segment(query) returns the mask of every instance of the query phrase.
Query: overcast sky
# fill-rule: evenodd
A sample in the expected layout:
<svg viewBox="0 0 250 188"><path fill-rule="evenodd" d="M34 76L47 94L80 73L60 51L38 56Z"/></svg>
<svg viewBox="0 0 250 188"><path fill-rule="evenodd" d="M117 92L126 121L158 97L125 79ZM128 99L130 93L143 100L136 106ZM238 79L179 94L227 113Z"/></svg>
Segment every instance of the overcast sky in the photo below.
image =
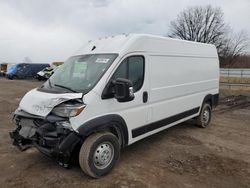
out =
<svg viewBox="0 0 250 188"><path fill-rule="evenodd" d="M184 9L190 6L197 5L205 5L209 4L221 7L225 15L225 19L235 31L246 30L250 35L250 0L180 0L176 1L164 0L0 0L0 62L22 62L27 55L33 62L42 62L63 61L73 54L89 40L101 37L124 33L147 33L161 35L167 35L170 21L176 18L177 14Z"/></svg>

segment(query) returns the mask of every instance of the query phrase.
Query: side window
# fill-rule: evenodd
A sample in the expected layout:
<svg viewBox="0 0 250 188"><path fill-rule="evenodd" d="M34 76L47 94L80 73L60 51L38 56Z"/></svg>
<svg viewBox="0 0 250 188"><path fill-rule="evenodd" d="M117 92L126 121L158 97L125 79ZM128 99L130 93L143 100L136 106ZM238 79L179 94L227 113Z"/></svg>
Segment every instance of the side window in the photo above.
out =
<svg viewBox="0 0 250 188"><path fill-rule="evenodd" d="M115 72L112 77L112 79L123 78L125 78L131 80L133 84L134 92L138 91L142 86L143 85L144 75L144 58L141 56L132 56L127 58L120 64L120 65Z"/></svg>
<svg viewBox="0 0 250 188"><path fill-rule="evenodd" d="M140 56L136 56L128 58L128 70L129 68L128 75L128 79L132 81L134 90L134 92L138 91L142 86L144 77L144 58Z"/></svg>
<svg viewBox="0 0 250 188"><path fill-rule="evenodd" d="M123 60L123 61L116 70L112 77L113 81L114 80L118 78L127 78L127 68L128 64L127 63L127 59Z"/></svg>

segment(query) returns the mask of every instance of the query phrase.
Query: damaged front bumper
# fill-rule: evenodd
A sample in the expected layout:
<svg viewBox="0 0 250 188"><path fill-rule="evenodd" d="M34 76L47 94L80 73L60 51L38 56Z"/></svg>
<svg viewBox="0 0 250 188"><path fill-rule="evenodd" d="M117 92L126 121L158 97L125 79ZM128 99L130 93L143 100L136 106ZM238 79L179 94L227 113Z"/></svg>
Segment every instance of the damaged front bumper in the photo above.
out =
<svg viewBox="0 0 250 188"><path fill-rule="evenodd" d="M10 132L10 136L13 140L13 145L17 146L21 150L23 151L30 147L34 146L41 152L46 155L54 158L58 161L61 166L67 167L69 166L73 152L77 144L81 142L81 137L74 131L67 126L69 123L67 119L52 115L47 116L45 119L39 116L35 116L19 110L15 112L14 119L17 127L14 131Z"/></svg>

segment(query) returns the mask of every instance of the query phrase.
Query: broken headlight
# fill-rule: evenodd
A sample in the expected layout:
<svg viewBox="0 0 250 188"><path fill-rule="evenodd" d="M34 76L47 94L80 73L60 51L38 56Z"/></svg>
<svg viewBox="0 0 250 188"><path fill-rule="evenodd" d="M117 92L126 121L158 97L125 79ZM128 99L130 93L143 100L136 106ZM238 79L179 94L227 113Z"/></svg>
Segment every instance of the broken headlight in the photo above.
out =
<svg viewBox="0 0 250 188"><path fill-rule="evenodd" d="M68 129L72 131L73 129L69 121L59 121L55 123L57 124L56 125L62 126L63 128Z"/></svg>
<svg viewBox="0 0 250 188"><path fill-rule="evenodd" d="M58 116L65 117L73 117L78 115L82 112L85 107L85 105L83 104L61 104L57 106L52 110L52 113Z"/></svg>

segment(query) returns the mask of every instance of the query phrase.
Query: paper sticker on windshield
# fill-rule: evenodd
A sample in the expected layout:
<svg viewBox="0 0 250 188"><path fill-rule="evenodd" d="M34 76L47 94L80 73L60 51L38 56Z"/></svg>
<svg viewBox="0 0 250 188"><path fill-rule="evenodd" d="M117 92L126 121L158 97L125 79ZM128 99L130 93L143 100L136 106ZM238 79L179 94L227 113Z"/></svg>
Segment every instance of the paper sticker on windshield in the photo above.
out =
<svg viewBox="0 0 250 188"><path fill-rule="evenodd" d="M96 61L96 63L106 63L110 60L107 58L97 58Z"/></svg>

